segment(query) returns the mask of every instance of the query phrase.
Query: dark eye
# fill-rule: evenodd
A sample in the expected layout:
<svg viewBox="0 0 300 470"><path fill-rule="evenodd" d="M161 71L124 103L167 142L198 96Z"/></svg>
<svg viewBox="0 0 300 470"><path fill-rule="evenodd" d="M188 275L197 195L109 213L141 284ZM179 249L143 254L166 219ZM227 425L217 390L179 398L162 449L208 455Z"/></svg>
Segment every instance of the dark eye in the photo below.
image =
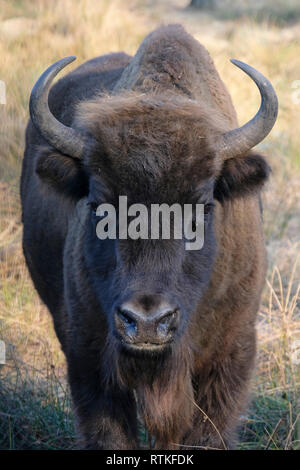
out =
<svg viewBox="0 0 300 470"><path fill-rule="evenodd" d="M214 207L214 204L212 203L208 203L204 205L204 215L206 216L211 213Z"/></svg>
<svg viewBox="0 0 300 470"><path fill-rule="evenodd" d="M96 213L97 209L99 204L93 201L88 201L87 205L90 206L91 209L93 213Z"/></svg>

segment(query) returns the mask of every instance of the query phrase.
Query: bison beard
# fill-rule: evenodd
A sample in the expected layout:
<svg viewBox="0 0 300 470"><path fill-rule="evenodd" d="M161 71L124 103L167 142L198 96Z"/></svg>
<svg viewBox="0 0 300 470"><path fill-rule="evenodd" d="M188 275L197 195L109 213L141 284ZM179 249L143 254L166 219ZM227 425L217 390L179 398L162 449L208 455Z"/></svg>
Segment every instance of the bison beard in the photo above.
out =
<svg viewBox="0 0 300 470"><path fill-rule="evenodd" d="M183 338L183 342L173 348L168 348L163 354L155 352L151 354L140 351L134 354L125 350L120 351L120 345L111 339L106 351L109 367L106 377L106 385L108 392L115 382L122 388L134 389L138 411L148 432L154 439L156 449L171 448L178 449L182 440L182 436L192 428L195 405L193 401L194 393L192 382L193 362L192 345L188 338Z"/></svg>
<svg viewBox="0 0 300 470"><path fill-rule="evenodd" d="M255 359L255 323L266 271L266 256L263 237L260 204L260 192L271 170L264 158L251 150L271 131L277 117L277 97L269 81L253 68L238 61L232 61L255 81L261 94L261 106L256 116L240 128L231 99L206 50L177 24L156 29L145 39L134 57L119 53L92 59L65 76L50 89L54 76L75 58L65 58L50 66L39 79L32 92L30 102L31 119L27 128L21 187L24 255L37 291L53 316L54 326L67 360L69 381L73 400L79 444L84 449L139 449L137 415L141 417L157 449L204 448L226 448L234 446L239 418L247 403L248 390ZM203 203L210 208L206 213L204 245L201 250L189 251L184 249L184 240L99 240L96 236L96 216L92 208L103 202L115 204L120 195L128 197L128 204L143 203L149 210L152 203L169 204ZM128 333L128 323L134 329L133 336ZM167 332L161 336L160 327Z"/></svg>

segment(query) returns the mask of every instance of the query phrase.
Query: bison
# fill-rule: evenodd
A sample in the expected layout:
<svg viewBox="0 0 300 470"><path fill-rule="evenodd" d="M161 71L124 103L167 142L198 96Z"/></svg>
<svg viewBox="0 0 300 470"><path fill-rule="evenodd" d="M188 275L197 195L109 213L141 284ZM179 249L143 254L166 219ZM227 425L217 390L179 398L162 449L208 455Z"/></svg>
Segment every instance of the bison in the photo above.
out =
<svg viewBox="0 0 300 470"><path fill-rule="evenodd" d="M266 259L262 223L260 192L271 171L263 156L251 150L268 135L276 120L278 104L272 84L259 72L241 61L231 60L256 83L261 95L261 106L255 117L240 128L229 93L221 80L207 51L179 25L161 26L145 38L134 57L121 53L113 53L87 61L51 86L53 79L74 57L64 58L50 66L40 77L32 90L21 184L24 232L23 247L27 264L36 289L53 317L55 330L66 357L79 445L83 449L141 449L140 422L148 432L149 443L154 449L207 448L231 448L236 445L238 424L241 413L247 405L249 384L255 361L256 340L255 323L266 272ZM97 207L102 202L116 204L120 195L127 196L129 204L204 204L205 241L201 250L186 251L183 239L98 239L96 235Z"/></svg>

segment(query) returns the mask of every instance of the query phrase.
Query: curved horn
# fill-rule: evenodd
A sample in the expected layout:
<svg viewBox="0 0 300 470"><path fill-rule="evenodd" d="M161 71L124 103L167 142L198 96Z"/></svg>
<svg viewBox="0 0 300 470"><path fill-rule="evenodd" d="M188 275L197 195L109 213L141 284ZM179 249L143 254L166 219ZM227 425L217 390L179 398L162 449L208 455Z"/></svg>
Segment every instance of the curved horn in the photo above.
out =
<svg viewBox="0 0 300 470"><path fill-rule="evenodd" d="M257 70L243 62L231 58L231 62L242 70L251 77L258 87L261 95L261 105L259 111L251 120L241 127L222 134L216 143L217 151L225 159L231 158L242 154L248 151L259 143L269 134L275 123L278 112L278 100L274 89L269 81Z"/></svg>
<svg viewBox="0 0 300 470"><path fill-rule="evenodd" d="M29 108L32 121L35 127L46 140L50 144L63 153L76 158L81 158L83 153L84 143L84 139L80 132L59 122L53 115L50 110L48 104L48 95L51 84L54 78L65 66L74 61L76 57L71 56L62 59L51 65L38 79L31 92Z"/></svg>

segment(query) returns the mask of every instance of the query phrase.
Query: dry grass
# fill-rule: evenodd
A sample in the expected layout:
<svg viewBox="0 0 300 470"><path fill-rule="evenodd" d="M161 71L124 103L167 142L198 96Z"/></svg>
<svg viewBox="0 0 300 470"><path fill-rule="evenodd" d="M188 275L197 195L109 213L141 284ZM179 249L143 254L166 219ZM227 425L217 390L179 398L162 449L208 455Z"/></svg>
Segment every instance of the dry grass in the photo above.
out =
<svg viewBox="0 0 300 470"><path fill-rule="evenodd" d="M25 449L69 448L73 442L73 431L68 392L65 388L65 363L54 334L50 318L34 290L26 270L20 248L21 229L18 187L30 91L37 77L49 64L66 55L77 55L77 63L106 52L122 50L133 54L144 36L157 25L163 22L180 22L207 47L214 58L219 71L231 93L241 121L245 121L256 111L259 100L257 90L243 74L229 63L230 56L241 59L257 67L271 79L278 93L280 105L279 119L270 137L260 146L267 156L273 168L273 175L264 195L266 240L269 254L269 273L258 321L259 353L256 374L253 385L253 403L249 412L242 420L242 449L288 449L299 448L300 432L300 365L295 364L295 341L300 339L300 313L297 304L299 289L299 270L295 262L299 249L299 205L300 137L298 121L300 106L292 102L292 82L300 78L300 37L299 8L297 0L261 0L257 2L231 2L232 8L228 9L225 2L214 13L193 12L184 8L188 2L184 0L130 0L126 2L115 0L59 0L51 2L47 0L0 0L0 50L1 62L0 77L7 85L7 104L0 107L0 338L5 340L7 347L7 364L0 367L0 448Z"/></svg>

